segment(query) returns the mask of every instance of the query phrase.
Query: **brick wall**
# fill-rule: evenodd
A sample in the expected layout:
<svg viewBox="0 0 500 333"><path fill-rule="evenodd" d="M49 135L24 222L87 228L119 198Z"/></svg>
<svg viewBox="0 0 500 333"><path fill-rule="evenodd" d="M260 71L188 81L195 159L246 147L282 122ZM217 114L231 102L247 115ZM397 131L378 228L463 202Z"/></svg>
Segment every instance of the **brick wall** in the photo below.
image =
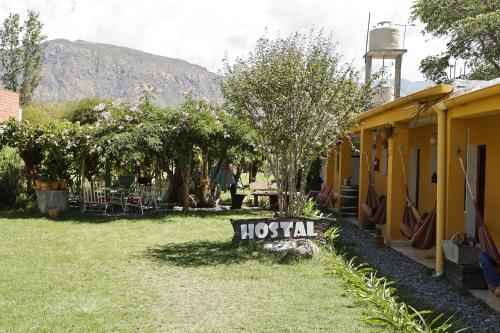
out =
<svg viewBox="0 0 500 333"><path fill-rule="evenodd" d="M0 88L0 122L5 122L10 118L14 118L20 120L19 94L11 91Z"/></svg>

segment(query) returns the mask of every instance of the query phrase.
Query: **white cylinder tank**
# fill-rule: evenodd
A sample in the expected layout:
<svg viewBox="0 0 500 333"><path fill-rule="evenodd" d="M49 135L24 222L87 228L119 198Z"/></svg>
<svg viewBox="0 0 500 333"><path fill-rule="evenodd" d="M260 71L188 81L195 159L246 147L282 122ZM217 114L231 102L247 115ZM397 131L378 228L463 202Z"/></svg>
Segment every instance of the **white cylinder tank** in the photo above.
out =
<svg viewBox="0 0 500 333"><path fill-rule="evenodd" d="M375 107L383 105L390 102L394 100L394 89L389 83L385 82L383 82L380 86L375 89L373 94L372 97L372 102Z"/></svg>
<svg viewBox="0 0 500 333"><path fill-rule="evenodd" d="M398 26L394 25L389 21L384 21L377 23L369 33L369 50L372 51L391 50L396 49L400 49L400 31Z"/></svg>

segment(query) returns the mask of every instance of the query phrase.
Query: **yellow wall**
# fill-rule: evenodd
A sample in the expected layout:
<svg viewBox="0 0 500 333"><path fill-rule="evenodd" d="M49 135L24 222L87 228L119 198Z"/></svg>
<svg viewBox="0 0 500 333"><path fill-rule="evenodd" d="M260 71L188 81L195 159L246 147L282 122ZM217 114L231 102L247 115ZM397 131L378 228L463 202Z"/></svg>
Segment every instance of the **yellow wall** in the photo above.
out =
<svg viewBox="0 0 500 333"><path fill-rule="evenodd" d="M432 172L432 148L436 148L436 145L431 145L430 140L433 134L437 132L437 124L430 124L425 126L409 129L409 149L404 152L404 157L409 159L409 150L410 149L420 149L420 158L418 207L420 214L431 211L434 207L437 192L436 191L436 184L431 182ZM407 177L409 177L410 170L406 170Z"/></svg>
<svg viewBox="0 0 500 333"><path fill-rule="evenodd" d="M378 195L386 195L387 193L387 176L383 175L382 172L382 155L383 145L382 147L383 139L378 135L377 134L376 143L376 157L379 161L379 170L374 172L375 180L375 187Z"/></svg>
<svg viewBox="0 0 500 333"><path fill-rule="evenodd" d="M451 131L455 132L455 135L461 137L459 146L463 152L463 157L465 160L465 151L466 129L469 128L469 144L486 144L486 150L485 208L484 218L485 222L497 245L500 245L500 146L499 142L500 126L500 115L494 115L475 118L456 120L452 121L452 126ZM455 231L463 231L465 227L465 215L463 211L464 203L464 178L460 170L460 165L456 153L452 150L449 163L453 165L453 169L459 170L451 176L459 174L459 178L454 180L450 178L449 182L456 181L459 185L454 188L459 191L452 197L450 197L451 201L448 207L448 215L446 233L447 238L452 236Z"/></svg>

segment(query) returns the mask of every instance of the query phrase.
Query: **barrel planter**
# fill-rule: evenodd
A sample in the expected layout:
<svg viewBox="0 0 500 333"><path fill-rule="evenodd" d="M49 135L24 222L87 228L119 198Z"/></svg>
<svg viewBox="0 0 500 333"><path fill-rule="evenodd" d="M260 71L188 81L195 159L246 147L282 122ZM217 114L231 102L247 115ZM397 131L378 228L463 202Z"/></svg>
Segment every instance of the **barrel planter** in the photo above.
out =
<svg viewBox="0 0 500 333"><path fill-rule="evenodd" d="M344 185L341 189L340 198L340 212L343 217L350 218L357 218L358 216L359 189L348 185Z"/></svg>
<svg viewBox="0 0 500 333"><path fill-rule="evenodd" d="M67 210L68 202L68 190L36 190L37 200L37 204L39 209L41 213L48 213L49 210L54 209L58 210L62 212Z"/></svg>

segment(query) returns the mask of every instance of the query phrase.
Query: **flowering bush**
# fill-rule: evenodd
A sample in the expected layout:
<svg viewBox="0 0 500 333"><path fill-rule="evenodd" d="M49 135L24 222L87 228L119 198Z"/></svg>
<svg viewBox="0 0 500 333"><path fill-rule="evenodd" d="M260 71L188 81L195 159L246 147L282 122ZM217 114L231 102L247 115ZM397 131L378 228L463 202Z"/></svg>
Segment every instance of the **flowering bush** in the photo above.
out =
<svg viewBox="0 0 500 333"><path fill-rule="evenodd" d="M148 175L159 175L166 172L173 179L176 173L182 180L183 188L181 200L186 208L189 201L189 189L192 182L191 174L201 159L204 167L213 162L227 163L240 156L244 150L249 148L251 140L245 128L221 109L205 100L196 100L189 94L181 106L173 108L167 107L158 107L152 104L152 88L145 87L138 104L134 105L117 101L95 101L95 105L84 103L85 116L77 118L73 113L70 121L51 122L46 124L32 123L28 121L19 122L12 120L0 127L0 147L9 146L15 148L23 159L31 177L50 181L64 179L69 181L84 172L84 176L89 179L96 177L107 179L114 175L137 173ZM210 184L207 172L202 175L206 185Z"/></svg>

